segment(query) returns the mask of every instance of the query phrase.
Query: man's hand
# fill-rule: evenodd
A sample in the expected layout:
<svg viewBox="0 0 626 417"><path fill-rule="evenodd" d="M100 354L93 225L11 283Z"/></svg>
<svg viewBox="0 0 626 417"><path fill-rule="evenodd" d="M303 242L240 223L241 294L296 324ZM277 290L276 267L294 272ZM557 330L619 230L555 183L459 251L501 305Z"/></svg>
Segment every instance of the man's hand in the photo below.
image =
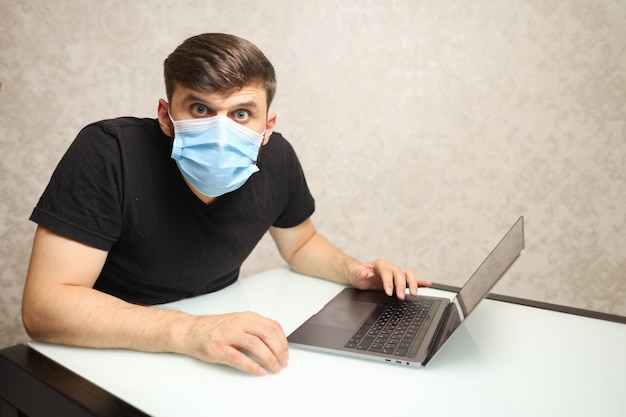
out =
<svg viewBox="0 0 626 417"><path fill-rule="evenodd" d="M384 259L378 259L369 263L352 265L348 273L348 277L350 284L359 289L383 289L387 295L391 296L395 292L398 299L404 300L406 288L408 288L411 295L415 296L419 287L429 287L432 282L416 279L412 272L408 270L401 269L392 263Z"/></svg>
<svg viewBox="0 0 626 417"><path fill-rule="evenodd" d="M197 317L189 332L190 341L188 354L206 362L224 364L254 375L262 376L269 372L278 373L288 365L288 342L280 324L272 320L251 312L244 312L221 315Z"/></svg>

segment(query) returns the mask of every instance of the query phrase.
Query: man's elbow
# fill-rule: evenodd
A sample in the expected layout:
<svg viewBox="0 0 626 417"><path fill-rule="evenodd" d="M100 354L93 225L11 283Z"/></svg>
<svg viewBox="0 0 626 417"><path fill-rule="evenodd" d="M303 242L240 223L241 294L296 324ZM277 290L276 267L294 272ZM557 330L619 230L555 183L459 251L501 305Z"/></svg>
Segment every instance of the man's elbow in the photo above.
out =
<svg viewBox="0 0 626 417"><path fill-rule="evenodd" d="M25 330L29 337L33 339L38 340L40 331L37 324L36 315L33 313L31 308L23 302L22 305L21 316L23 325Z"/></svg>
<svg viewBox="0 0 626 417"><path fill-rule="evenodd" d="M44 318L44 314L39 305L26 297L22 301L21 317L24 328L29 337L35 340L45 341L47 338L47 322L49 321Z"/></svg>

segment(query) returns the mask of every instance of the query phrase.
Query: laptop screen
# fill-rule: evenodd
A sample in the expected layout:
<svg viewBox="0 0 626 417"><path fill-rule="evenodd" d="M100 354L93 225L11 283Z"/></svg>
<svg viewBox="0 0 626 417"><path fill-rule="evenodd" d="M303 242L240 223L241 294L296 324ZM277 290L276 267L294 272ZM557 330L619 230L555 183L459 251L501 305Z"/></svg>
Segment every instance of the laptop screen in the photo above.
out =
<svg viewBox="0 0 626 417"><path fill-rule="evenodd" d="M498 280L520 254L524 247L524 226L523 217L520 217L504 237L483 262L459 292L457 298L463 311L465 318L470 313L483 298L487 296L489 292Z"/></svg>

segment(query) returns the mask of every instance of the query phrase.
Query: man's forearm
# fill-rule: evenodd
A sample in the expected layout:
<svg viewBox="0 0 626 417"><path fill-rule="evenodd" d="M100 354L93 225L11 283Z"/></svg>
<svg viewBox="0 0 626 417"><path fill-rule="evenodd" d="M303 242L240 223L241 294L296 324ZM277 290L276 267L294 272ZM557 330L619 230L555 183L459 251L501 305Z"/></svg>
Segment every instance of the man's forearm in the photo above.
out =
<svg viewBox="0 0 626 417"><path fill-rule="evenodd" d="M316 232L303 246L299 248L288 261L290 267L296 271L303 274L328 279L343 284L350 284L348 277L350 268L359 263L332 244L323 236Z"/></svg>
<svg viewBox="0 0 626 417"><path fill-rule="evenodd" d="M40 297L30 293L24 303L23 316L24 324L29 334L35 339L54 343L97 348L125 348L137 350L157 352L175 352L184 353L186 344L185 338L195 317L183 313L156 308L133 305L117 298L90 288L67 285L60 285L41 293Z"/></svg>
<svg viewBox="0 0 626 417"><path fill-rule="evenodd" d="M251 312L198 316L160 308L133 305L103 293L84 287L62 287L49 291L52 300L64 300L60 302L52 301L47 306L36 303L37 307L32 309L34 298L27 298L24 320L29 333L36 339L55 343L94 348L122 348L150 352L173 352L187 355L211 363L222 363L255 375L265 375L268 371L276 374L288 365L288 345L285 334L278 322Z"/></svg>

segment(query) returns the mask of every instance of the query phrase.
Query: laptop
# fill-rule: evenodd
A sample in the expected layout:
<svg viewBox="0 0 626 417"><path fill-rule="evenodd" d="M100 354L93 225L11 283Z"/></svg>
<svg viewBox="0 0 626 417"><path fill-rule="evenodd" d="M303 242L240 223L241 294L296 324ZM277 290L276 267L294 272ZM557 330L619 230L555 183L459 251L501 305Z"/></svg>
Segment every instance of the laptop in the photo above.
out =
<svg viewBox="0 0 626 417"><path fill-rule="evenodd" d="M288 340L291 345L320 351L414 366L425 366L465 318L470 314L521 254L524 248L524 218L520 217L465 284L453 299L437 297L407 295L403 302L393 296L389 297L383 291L363 290L348 287L344 289L320 310L289 335Z"/></svg>

